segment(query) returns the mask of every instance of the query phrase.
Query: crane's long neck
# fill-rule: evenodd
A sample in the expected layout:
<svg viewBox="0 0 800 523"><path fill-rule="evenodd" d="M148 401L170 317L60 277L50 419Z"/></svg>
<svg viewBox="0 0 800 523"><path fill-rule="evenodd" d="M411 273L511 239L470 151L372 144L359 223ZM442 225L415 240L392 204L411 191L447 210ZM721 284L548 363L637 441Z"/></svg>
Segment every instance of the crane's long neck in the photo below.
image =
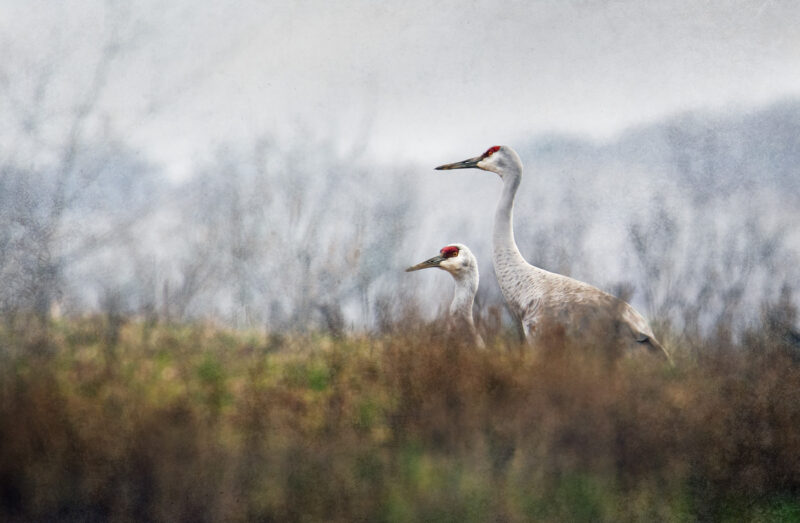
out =
<svg viewBox="0 0 800 523"><path fill-rule="evenodd" d="M519 265L527 265L516 244L513 231L513 213L514 199L521 180L521 173L515 173L504 178L504 185L502 194L496 210L493 234L493 258L498 280L502 283L502 273L504 268Z"/></svg>
<svg viewBox="0 0 800 523"><path fill-rule="evenodd" d="M472 342L479 347L486 347L476 329L473 318L473 305L479 282L479 277L476 270L474 273L470 274L454 276L455 284L454 296L450 308L450 320L449 325L450 329L460 335L468 335Z"/></svg>
<svg viewBox="0 0 800 523"><path fill-rule="evenodd" d="M474 325L472 312L475 296L478 286L478 274L472 274L470 275L464 275L454 276L455 286L454 296L450 306L450 314L452 318L465 321L470 325Z"/></svg>

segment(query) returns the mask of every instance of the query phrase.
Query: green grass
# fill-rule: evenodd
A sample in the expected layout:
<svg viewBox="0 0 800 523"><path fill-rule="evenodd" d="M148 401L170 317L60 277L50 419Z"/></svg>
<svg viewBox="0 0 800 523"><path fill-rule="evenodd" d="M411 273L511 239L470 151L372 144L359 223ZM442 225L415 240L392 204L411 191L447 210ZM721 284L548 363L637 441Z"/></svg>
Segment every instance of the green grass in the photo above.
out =
<svg viewBox="0 0 800 523"><path fill-rule="evenodd" d="M749 335L747 344L728 347L708 347L703 358L679 353L675 369L647 359L609 362L574 349L535 355L504 338L482 353L448 340L424 324L405 334L334 339L321 334L269 336L228 331L200 325L156 326L128 322L112 347L101 317L51 325L46 335L0 333L0 520L334 521L742 521L800 521L800 366L768 336Z"/></svg>

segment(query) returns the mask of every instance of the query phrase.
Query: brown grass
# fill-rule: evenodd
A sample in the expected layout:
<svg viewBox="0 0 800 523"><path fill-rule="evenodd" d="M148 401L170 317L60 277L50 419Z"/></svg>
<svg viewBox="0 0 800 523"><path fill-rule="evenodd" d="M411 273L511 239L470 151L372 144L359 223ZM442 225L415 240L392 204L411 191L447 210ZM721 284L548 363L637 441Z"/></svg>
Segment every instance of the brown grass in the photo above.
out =
<svg viewBox="0 0 800 523"><path fill-rule="evenodd" d="M790 349L761 331L751 332L744 343L725 347L709 344L702 358L679 352L675 368L645 358L609 362L577 348L562 347L545 354L533 354L501 336L484 352L441 337L435 326L420 325L390 335L333 339L323 335L271 336L228 332L203 326L155 327L132 323L123 328L114 346L101 319L88 319L56 326L39 341L4 335L0 383L0 518L7 520L67 520L443 521L798 520L800 509L800 369Z"/></svg>

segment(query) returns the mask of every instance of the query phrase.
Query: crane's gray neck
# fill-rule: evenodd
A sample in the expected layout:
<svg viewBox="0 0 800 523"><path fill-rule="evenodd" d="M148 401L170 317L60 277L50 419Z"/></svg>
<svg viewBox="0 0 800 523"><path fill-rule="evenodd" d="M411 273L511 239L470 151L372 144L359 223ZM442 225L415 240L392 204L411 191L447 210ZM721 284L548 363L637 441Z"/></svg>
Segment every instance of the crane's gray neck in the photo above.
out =
<svg viewBox="0 0 800 523"><path fill-rule="evenodd" d="M477 272L465 275L454 275L455 285L454 297L450 307L449 330L460 335L467 334L472 342L478 347L483 348L485 344L476 329L473 317L473 305L479 282L479 276Z"/></svg>
<svg viewBox="0 0 800 523"><path fill-rule="evenodd" d="M475 296L478 287L479 281L477 273L462 275L453 275L455 284L454 296L450 306L450 314L452 318L466 321L469 325L473 325L473 318L472 313Z"/></svg>
<svg viewBox="0 0 800 523"><path fill-rule="evenodd" d="M504 185L502 194L496 210L493 234L493 251L495 267L507 265L526 264L518 249L513 232L513 211L514 199L522 178L521 171L508 173L503 178Z"/></svg>

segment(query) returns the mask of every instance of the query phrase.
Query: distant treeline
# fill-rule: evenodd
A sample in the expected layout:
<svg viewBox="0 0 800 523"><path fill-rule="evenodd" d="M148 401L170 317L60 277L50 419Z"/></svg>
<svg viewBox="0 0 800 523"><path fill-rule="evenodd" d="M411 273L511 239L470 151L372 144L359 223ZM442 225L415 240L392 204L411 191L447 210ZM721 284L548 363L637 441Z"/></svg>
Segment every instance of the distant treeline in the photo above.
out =
<svg viewBox="0 0 800 523"><path fill-rule="evenodd" d="M431 166L451 158L432 158L429 166L372 158L356 151L341 151L332 140L298 144L257 137L250 143L220 147L213 160L200 164L186 181L172 182L128 144L91 133L88 126L84 133L70 134L44 161L29 163L22 154L8 155L0 170L0 311L8 324L35 315L41 318L97 312L171 321L209 318L232 325L283 331L380 329L409 308L419 306L428 318L446 301L450 281L432 276L409 278L401 269L452 240L469 244L480 258L482 282L477 309L481 322L509 321L492 274L488 232L492 217L494 179L429 173ZM629 299L661 328L703 333L722 322L741 330L760 318L762 303L794 298L800 278L800 237L796 231L800 196L800 102L786 102L748 113L688 114L636 128L603 145L566 137L546 136L515 145L527 167L516 210L516 240L528 260L547 269L570 274Z"/></svg>

